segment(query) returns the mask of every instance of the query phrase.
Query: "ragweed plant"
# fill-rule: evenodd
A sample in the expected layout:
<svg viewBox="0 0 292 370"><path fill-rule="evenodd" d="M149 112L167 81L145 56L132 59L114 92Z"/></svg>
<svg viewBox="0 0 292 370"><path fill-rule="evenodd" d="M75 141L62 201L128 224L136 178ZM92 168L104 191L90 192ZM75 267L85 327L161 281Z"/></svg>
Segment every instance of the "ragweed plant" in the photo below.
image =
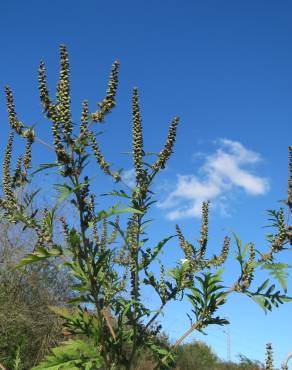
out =
<svg viewBox="0 0 292 370"><path fill-rule="evenodd" d="M4 156L3 171L3 193L0 203L4 217L12 223L19 223L36 234L33 252L25 256L20 265L37 262L49 258L59 259L61 266L65 266L73 278L74 298L69 302L74 308L50 307L53 311L63 318L65 334L73 337L58 348L52 349L52 355L46 358L36 369L76 368L89 369L134 369L141 352L145 349L156 363L155 369L169 368L175 363L174 350L189 335L196 330L201 331L211 324L223 325L229 322L217 313L233 292L246 294L267 310L291 299L286 295L287 264L276 263L275 258L291 240L291 226L287 225L283 211L270 211L276 233L269 236L270 248L266 253L258 252L252 242L243 247L239 238L235 236L240 273L229 288L222 283L224 265L229 253L231 240L229 236L225 236L220 254L209 257L207 251L209 228L209 202L202 203L202 222L199 241L192 244L185 237L180 227L176 226L175 234L164 238L156 245L152 245L147 229L149 212L155 200L152 186L156 177L165 167L174 149L179 118L175 117L170 125L165 145L150 164L144 146L138 88L133 89L132 106L132 155L135 174L135 186L129 190L124 188L120 171L115 170L103 153L97 140L98 126L115 107L118 82L119 61L113 63L105 96L98 104L98 109L91 113L88 101L83 101L79 126L73 120L71 112L69 60L66 47L60 46L60 73L55 100L50 96L47 84L45 63L41 61L39 69L39 91L44 115L51 122L52 143L48 143L39 138L35 130L18 119L11 89L6 86L8 116L11 129ZM189 317L191 326L177 341L172 348L159 341L160 326L156 320L170 301L188 299L192 307ZM108 209L97 209L97 195L94 191L89 166L93 160L102 172L123 188L107 192L112 197L118 197L129 203L122 208L118 202ZM38 209L35 204L39 191L30 191L35 174L50 169L57 171L59 196L52 208ZM167 268L161 261L159 257L165 245L176 237L184 258L172 268ZM32 168L32 148L37 142L55 154L55 162ZM268 279L257 288L251 288L258 268L268 271L272 277L278 279L282 290L275 291L276 285ZM160 306L153 313L143 300L143 289L145 285L150 286L160 299ZM17 160L12 171L13 145L15 135L25 140L24 153ZM69 215L57 216L59 209L65 200L71 204L73 213L77 216L77 226ZM289 189L287 205L290 213L292 205L291 196L291 181L292 175L290 146L290 168ZM60 224L64 237L56 236L56 228ZM153 263L159 263L159 274L154 273Z"/></svg>

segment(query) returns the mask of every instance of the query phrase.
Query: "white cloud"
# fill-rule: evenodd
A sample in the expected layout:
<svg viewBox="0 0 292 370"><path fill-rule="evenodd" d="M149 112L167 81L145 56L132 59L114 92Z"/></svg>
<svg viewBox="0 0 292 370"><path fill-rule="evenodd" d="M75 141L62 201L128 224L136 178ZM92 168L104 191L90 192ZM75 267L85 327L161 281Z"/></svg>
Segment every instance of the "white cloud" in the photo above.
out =
<svg viewBox="0 0 292 370"><path fill-rule="evenodd" d="M136 183L135 176L135 171L132 167L132 169L125 170L121 173L121 177L125 184L130 187L132 188L135 187Z"/></svg>
<svg viewBox="0 0 292 370"><path fill-rule="evenodd" d="M254 174L249 167L258 163L261 159L259 154L246 148L239 142L224 139L220 139L215 143L218 147L214 153L206 157L205 161L198 172L201 176L193 175L177 175L177 182L174 190L169 193L165 200L159 203L158 207L167 210L167 217L172 220L187 217L201 217L201 205L203 201L209 200L218 205L220 209L226 213L226 203L235 190L242 189L248 194L256 196L265 194L268 190L268 183L267 179Z"/></svg>

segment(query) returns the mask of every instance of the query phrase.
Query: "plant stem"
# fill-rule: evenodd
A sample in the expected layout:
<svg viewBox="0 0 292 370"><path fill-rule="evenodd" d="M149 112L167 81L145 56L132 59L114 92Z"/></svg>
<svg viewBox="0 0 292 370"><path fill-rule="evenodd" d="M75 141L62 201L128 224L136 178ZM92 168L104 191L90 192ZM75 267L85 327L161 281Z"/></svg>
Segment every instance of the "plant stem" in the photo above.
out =
<svg viewBox="0 0 292 370"><path fill-rule="evenodd" d="M200 326L205 318L203 314L203 317L191 326L175 343L172 348L174 349L178 347L184 340L187 336L188 336ZM229 288L225 295L216 300L216 305L218 305L225 299L227 295L231 294L235 289L235 285L233 285L233 286ZM169 355L168 353L161 361L161 362L156 365L153 369L154 370L158 370L160 366L161 365L168 359Z"/></svg>

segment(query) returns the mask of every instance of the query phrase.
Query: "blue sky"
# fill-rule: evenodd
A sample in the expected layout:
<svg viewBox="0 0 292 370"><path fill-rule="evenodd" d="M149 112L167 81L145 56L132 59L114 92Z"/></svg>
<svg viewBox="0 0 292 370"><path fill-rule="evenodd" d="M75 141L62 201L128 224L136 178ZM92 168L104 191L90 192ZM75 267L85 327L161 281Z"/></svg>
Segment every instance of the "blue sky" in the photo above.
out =
<svg viewBox="0 0 292 370"><path fill-rule="evenodd" d="M216 253L225 234L232 230L236 231L245 242L254 241L259 249L265 245L263 227L266 223L265 209L279 207L279 200L286 197L287 179L287 146L291 144L292 98L292 4L287 0L279 2L267 0L225 1L174 1L92 1L31 1L1 1L0 6L0 42L1 48L0 71L0 111L1 129L0 146L4 146L8 130L3 86L9 84L14 92L19 117L25 122L37 125L41 137L46 138L48 129L40 113L37 86L37 69L40 58L46 61L51 91L56 83L58 64L58 44L65 43L69 49L71 60L73 110L78 119L82 98L88 98L93 109L104 92L111 63L117 59L121 61L118 106L107 122L102 142L107 157L118 167L124 167L129 179L131 174L131 164L128 157L120 154L130 149L131 139L130 134L131 88L139 86L147 151L159 151L164 142L171 119L178 114L181 118L174 155L155 186L160 195L158 207L153 211L158 223L151 228L155 241L173 233L175 222L179 223L189 238L193 240L199 237L198 207L201 201L207 198L212 200L212 211L210 227L210 254ZM265 344L273 341L277 367L287 351L292 351L291 318L291 303L266 316L245 297L233 296L225 309L230 321L232 359L239 351L252 358L264 360ZM169 308L161 321L173 340L189 325L183 310L175 305ZM209 335L203 338L221 357L226 358L226 337L221 328L208 330ZM170 264L180 257L173 242L163 257ZM231 281L237 270L231 259L227 265L226 279ZM42 149L35 147L35 153L39 159L43 154ZM282 257L290 262L291 253ZM202 339L196 333L192 338ZM153 300L149 292L148 301Z"/></svg>

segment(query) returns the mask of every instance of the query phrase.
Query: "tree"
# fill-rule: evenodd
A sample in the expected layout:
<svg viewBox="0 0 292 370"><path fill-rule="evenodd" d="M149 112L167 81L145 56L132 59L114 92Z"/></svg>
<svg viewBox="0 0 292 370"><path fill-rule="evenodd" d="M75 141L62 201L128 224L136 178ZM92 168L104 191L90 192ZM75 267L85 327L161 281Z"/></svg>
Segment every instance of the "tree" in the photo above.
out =
<svg viewBox="0 0 292 370"><path fill-rule="evenodd" d="M193 342L195 343L186 344L179 346L177 350L177 363L176 365L178 369L191 370L195 370L199 369L202 370L215 369L219 362L219 358L214 354L208 346L201 342Z"/></svg>
<svg viewBox="0 0 292 370"><path fill-rule="evenodd" d="M185 344L178 347L177 352L176 370L210 370L208 369L217 370L264 370L264 366L258 361L253 361L242 355L240 355L240 363L226 362L219 359L217 355L212 352L211 348L202 342L192 342L194 343Z"/></svg>
<svg viewBox="0 0 292 370"><path fill-rule="evenodd" d="M19 238L19 228L9 225L2 221L0 225L0 299L0 362L8 369L14 369L15 358L19 358L21 366L17 369L30 369L39 362L48 353L50 348L65 339L62 333L62 320L49 310L48 305L65 305L66 300L70 297L69 281L65 273L57 270L56 266L51 262L47 261L36 265L29 265L24 268L16 270L15 266L21 255L28 250L29 238Z"/></svg>
<svg viewBox="0 0 292 370"><path fill-rule="evenodd" d="M22 260L21 266L53 258L58 259L73 275L75 298L70 302L76 305L73 311L53 307L54 312L64 319L66 330L75 335L81 335L80 340L72 340L53 350L53 354L35 369L60 367L81 368L133 369L142 350L150 351L152 359L156 364L152 369L162 369L174 365L174 351L188 335L197 330L202 331L209 325L225 325L228 321L216 313L223 306L231 293L243 293L261 305L265 311L291 299L286 294L286 264L277 263L276 258L291 239L291 226L286 224L283 209L269 212L276 232L269 237L270 246L266 253L257 251L252 242L244 246L236 234L237 258L241 273L230 287L225 287L222 283L223 266L228 255L231 239L226 235L220 255L207 258L209 202L203 202L201 236L196 246L187 241L177 224L176 234L164 238L156 246L152 245L147 227L149 210L155 201L152 185L156 177L164 168L173 151L179 119L175 117L170 125L165 145L152 162L149 153L145 152L144 147L138 89L133 89L132 108L132 154L135 173L135 186L130 189L124 189L120 170L116 172L105 158L98 144L96 126L103 123L116 104L119 61L113 64L105 98L98 103L98 110L90 113L88 101L83 101L80 125L73 124L70 102L69 62L66 48L62 45L60 49L60 75L54 101L49 94L46 79L45 63L41 62L39 70L39 90L45 116L51 123L53 143L46 143L37 136L35 129L21 122L16 113L12 91L6 86L7 105L10 125L13 132L8 138L3 167L3 195L0 204L8 221L20 224L35 233L36 239L33 251ZM189 316L191 324L189 330L180 337L172 348L161 344L157 336L161 329L155 322L169 301L187 298L193 307ZM59 196L54 205L41 211L34 206L38 193L27 191L27 184L33 181L35 172L54 170L59 178L57 189ZM114 190L106 193L113 198L117 197L129 203L125 209L118 203L107 209L97 209L97 193L92 192L91 164L93 157L102 172L113 180ZM177 237L185 258L174 267L168 269L160 260L159 255L167 243ZM54 162L31 169L31 149L34 142L40 142L56 156ZM143 285L149 285L161 300L160 306L154 314L143 302ZM268 279L256 289L251 286L257 269L264 269L279 282L280 289L275 291L276 285ZM13 173L11 168L14 134L26 141L24 154L18 158ZM56 212L65 200L70 203L79 220L76 224L69 217L57 219ZM292 205L292 147L290 147L290 170L289 191L287 204L290 212ZM54 227L56 221L63 226L63 240L57 237ZM152 271L155 264L159 265L160 277ZM117 217L113 220L114 215L124 215L121 220Z"/></svg>

